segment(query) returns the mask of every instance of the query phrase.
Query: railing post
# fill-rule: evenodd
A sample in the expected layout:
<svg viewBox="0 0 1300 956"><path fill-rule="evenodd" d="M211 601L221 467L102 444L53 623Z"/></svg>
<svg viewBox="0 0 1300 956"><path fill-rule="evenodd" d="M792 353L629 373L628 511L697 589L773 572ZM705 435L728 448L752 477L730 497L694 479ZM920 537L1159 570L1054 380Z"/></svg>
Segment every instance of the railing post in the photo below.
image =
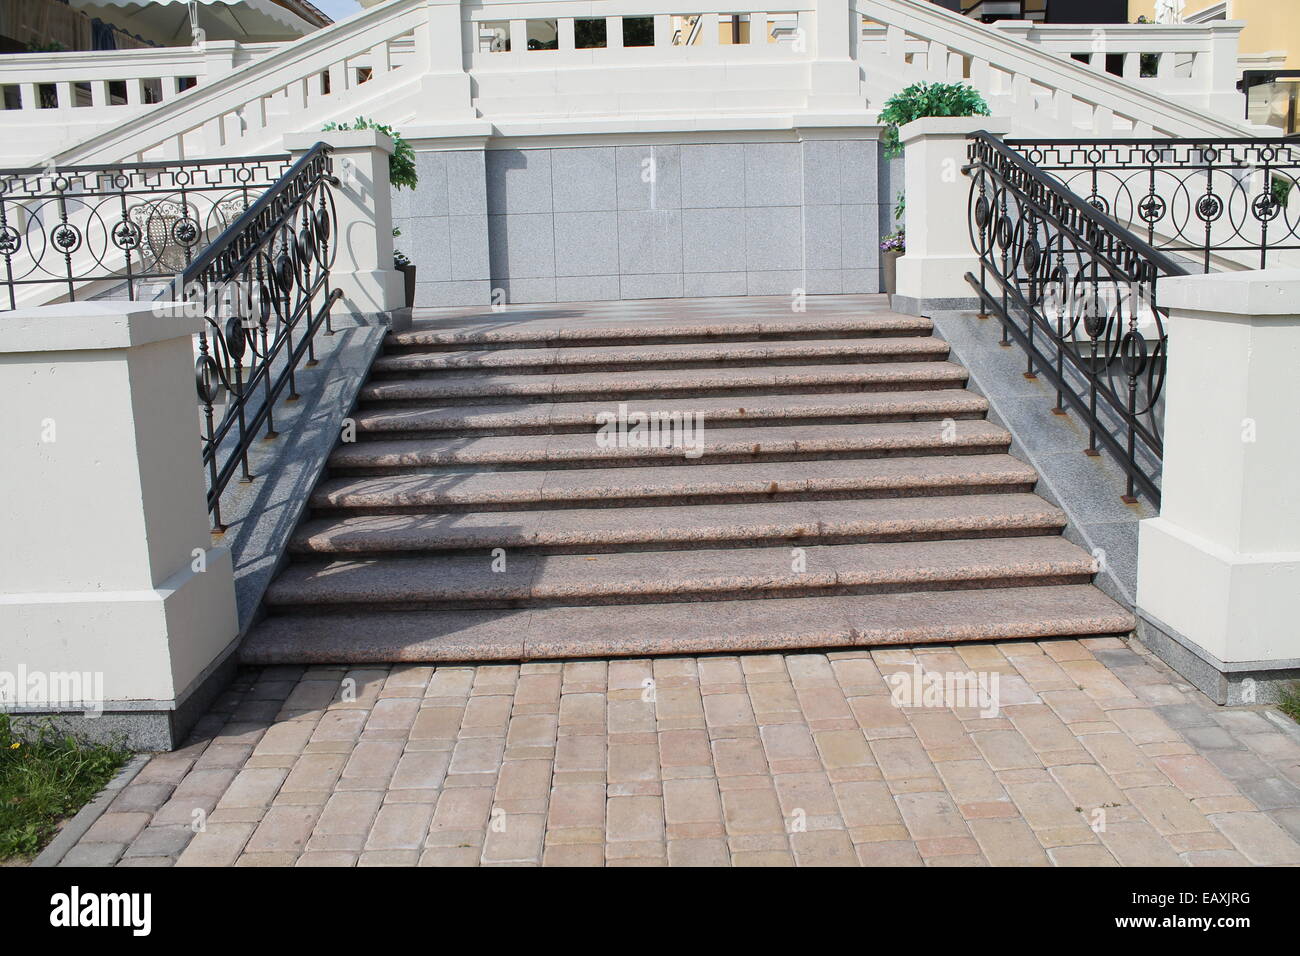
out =
<svg viewBox="0 0 1300 956"><path fill-rule="evenodd" d="M859 111L863 109L859 65L856 58L861 19L850 0L813 0L813 42L809 45L813 58L810 73L809 109L842 109Z"/></svg>
<svg viewBox="0 0 1300 956"><path fill-rule="evenodd" d="M333 175L340 181L333 193L337 214L337 232L329 238L337 256L330 271L330 287L342 291L342 307L353 314L392 321L409 321L409 316L393 316L394 312L405 307L403 276L393 267L392 204L388 161L394 147L391 137L374 130L351 131L297 134L285 137L285 146L294 161L322 140L333 148Z"/></svg>
<svg viewBox="0 0 1300 956"><path fill-rule="evenodd" d="M980 306L964 278L966 272L978 272L980 263L970 238L968 213L970 180L960 172L967 162L967 134L982 129L998 135L1006 133L1009 123L1001 118L967 117L959 118L925 118L903 126L898 133L905 149L905 191L907 200L905 214L906 254L898 260L896 310L918 314L935 309L966 309Z"/></svg>
<svg viewBox="0 0 1300 956"><path fill-rule="evenodd" d="M0 394L6 395L6 413L0 417L0 441L5 449L0 494L11 505L0 511L0 537L12 545L0 550L0 671L53 678L64 674L80 689L66 694L40 694L0 702L0 709L50 714L85 736L107 738L121 733L135 749L172 749L228 679L238 627L230 552L213 546L208 532L204 480L196 436L199 424L191 341L201 322L174 310L126 302L95 301L8 312L0 323ZM88 720L97 710L108 716Z"/></svg>
<svg viewBox="0 0 1300 956"><path fill-rule="evenodd" d="M1137 583L1139 634L1156 652L1218 703L1262 703L1271 699L1278 683L1300 677L1300 587L1300 496L1295 489L1300 459L1294 413L1300 403L1300 271L1278 270L1161 279L1160 298L1170 311L1161 515L1140 523Z"/></svg>
<svg viewBox="0 0 1300 956"><path fill-rule="evenodd" d="M421 121L445 118L478 118L472 104L471 78L466 70L465 33L462 22L462 0L426 0L427 20L415 28L415 40L418 69L422 70ZM524 41L513 49L517 56Z"/></svg>

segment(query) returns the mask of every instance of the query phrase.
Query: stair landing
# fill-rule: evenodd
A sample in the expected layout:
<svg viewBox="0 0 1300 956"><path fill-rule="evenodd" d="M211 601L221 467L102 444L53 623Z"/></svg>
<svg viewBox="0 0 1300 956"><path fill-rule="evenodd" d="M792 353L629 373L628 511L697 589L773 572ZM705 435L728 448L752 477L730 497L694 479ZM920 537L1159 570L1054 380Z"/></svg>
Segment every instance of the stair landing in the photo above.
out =
<svg viewBox="0 0 1300 956"><path fill-rule="evenodd" d="M1035 469L1008 454L1010 434L986 420L987 401L965 388L967 375L926 320L889 312L884 296L828 296L808 299L806 311L793 312L786 297L661 300L521 307L508 310L427 310L409 331L390 334L357 400L355 441L338 444L290 543L290 559L266 594L263 617L240 649L245 663L364 663L514 660L872 646L1124 634L1135 626L1131 614L1092 585L1094 559L1061 536L1065 514L1034 494ZM599 442L598 431L621 411L684 415L704 429L676 435L690 447Z"/></svg>

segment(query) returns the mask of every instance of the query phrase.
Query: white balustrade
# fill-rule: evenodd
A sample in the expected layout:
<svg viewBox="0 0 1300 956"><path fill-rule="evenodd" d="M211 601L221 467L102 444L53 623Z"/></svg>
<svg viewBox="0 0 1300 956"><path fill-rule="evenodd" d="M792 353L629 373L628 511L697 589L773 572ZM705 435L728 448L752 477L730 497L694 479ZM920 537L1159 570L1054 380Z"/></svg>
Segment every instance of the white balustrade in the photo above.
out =
<svg viewBox="0 0 1300 956"><path fill-rule="evenodd" d="M56 152L39 135L2 137L32 165L51 158L66 164L249 154L277 150L284 133L318 130L324 123L364 115L403 129L419 128L421 138L543 135L692 128L729 129L804 122L867 126L889 96L917 80L967 80L985 95L996 114L1010 117L1013 135L1245 136L1253 129L1231 116L1240 98L1233 87L1237 24L1081 28L1015 24L990 27L922 0L802 0L769 10L739 9L720 0L417 0L390 0L295 41L257 49L249 61L228 66L213 52L197 88L175 95L185 77L197 75L196 51L124 51L119 54L75 54L55 73L28 70L5 90L19 108L0 112L0 122L26 122L31 114L79 144ZM84 64L137 64L120 77ZM48 56L0 58L40 68ZM145 68L150 56L171 65ZM73 128L83 112L91 126ZM90 109L72 105L89 95ZM106 105L122 92L122 106Z"/></svg>

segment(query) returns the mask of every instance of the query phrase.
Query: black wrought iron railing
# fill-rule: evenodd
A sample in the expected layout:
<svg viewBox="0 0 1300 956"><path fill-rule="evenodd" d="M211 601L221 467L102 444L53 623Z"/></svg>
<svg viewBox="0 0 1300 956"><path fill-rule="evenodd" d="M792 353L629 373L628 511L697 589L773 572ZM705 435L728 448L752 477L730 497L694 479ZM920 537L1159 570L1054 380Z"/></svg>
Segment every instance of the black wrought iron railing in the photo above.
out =
<svg viewBox="0 0 1300 956"><path fill-rule="evenodd" d="M1185 274L1187 269L1036 165L1019 150L984 132L972 135L966 172L971 178L969 210L971 240L979 256L980 274L965 276L983 304L981 311L1001 320L1003 344L1017 343L1027 354L1026 377L1045 377L1056 391L1055 413L1077 412L1089 430L1088 454L1110 453L1127 475L1125 500L1135 502L1139 493L1158 504L1163 408L1161 399L1167 346L1166 320L1157 303L1157 281L1161 276Z"/></svg>
<svg viewBox="0 0 1300 956"><path fill-rule="evenodd" d="M15 309L24 304L46 304L55 296L69 301L96 295L133 299L149 297L141 291L146 284L169 280L190 265L196 255L285 174L291 162L286 154L217 160L188 160L108 165L0 170L0 253L5 291L0 309Z"/></svg>
<svg viewBox="0 0 1300 956"><path fill-rule="evenodd" d="M287 402L298 399L295 374L301 364L315 365L315 336L322 326L330 334L330 309L343 293L330 285L330 269L337 252L336 210L331 189L340 185L332 171L331 148L320 142L247 207L212 243L196 254L160 299L171 298L203 314L206 329L197 336L196 383L203 418L202 459L208 478L208 504L215 532L225 531L221 515L221 495L236 473L244 483L253 480L248 454L256 440L276 437L275 407L282 394Z"/></svg>
<svg viewBox="0 0 1300 956"><path fill-rule="evenodd" d="M1225 139L1007 140L1006 145L1080 197L1155 248L1194 261L1206 273L1217 267L1260 268L1281 264L1286 252L1300 249L1300 139Z"/></svg>

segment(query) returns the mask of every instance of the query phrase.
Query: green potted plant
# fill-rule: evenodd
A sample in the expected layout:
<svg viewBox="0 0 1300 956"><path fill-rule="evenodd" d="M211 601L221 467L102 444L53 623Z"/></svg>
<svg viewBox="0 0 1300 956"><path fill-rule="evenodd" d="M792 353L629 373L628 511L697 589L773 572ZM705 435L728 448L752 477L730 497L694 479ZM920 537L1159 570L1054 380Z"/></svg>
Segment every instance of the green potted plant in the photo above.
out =
<svg viewBox="0 0 1300 956"><path fill-rule="evenodd" d="M416 189L418 181L414 150L402 136L390 126L362 117L357 117L352 124L331 122L323 127L323 131L344 131L372 129L387 135L394 141L394 151L389 157L389 168L390 184L393 189ZM405 302L407 309L414 306L416 282L416 267L406 255L394 249L394 268L403 273L405 289ZM394 228L392 232L394 237L400 236L400 229Z"/></svg>
<svg viewBox="0 0 1300 956"><path fill-rule="evenodd" d="M881 238L879 247L881 251L884 286L884 291L891 296L896 293L897 283L897 260L903 256L906 250L904 217L906 200L905 195L900 194L894 213L894 219L897 227L895 231Z"/></svg>
<svg viewBox="0 0 1300 956"><path fill-rule="evenodd" d="M907 87L887 100L878 120L885 126L882 139L886 158L901 156L903 149L898 134L899 127L923 117L958 117L990 115L989 107L978 91L965 83L938 83L922 82Z"/></svg>

